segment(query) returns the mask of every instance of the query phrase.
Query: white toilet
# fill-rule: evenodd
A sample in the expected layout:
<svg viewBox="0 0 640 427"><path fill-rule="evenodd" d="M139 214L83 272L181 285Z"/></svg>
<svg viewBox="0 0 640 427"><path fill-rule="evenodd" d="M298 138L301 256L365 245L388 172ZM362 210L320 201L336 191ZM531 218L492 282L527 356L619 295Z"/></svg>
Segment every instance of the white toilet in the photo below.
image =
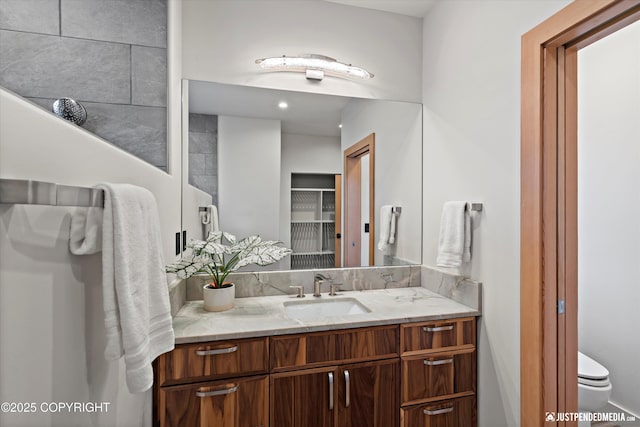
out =
<svg viewBox="0 0 640 427"><path fill-rule="evenodd" d="M578 407L580 412L591 412L596 411L604 407L608 402L611 395L612 387L609 377L609 371L603 366L594 360L578 351ZM590 426L590 422L579 422L579 427Z"/></svg>

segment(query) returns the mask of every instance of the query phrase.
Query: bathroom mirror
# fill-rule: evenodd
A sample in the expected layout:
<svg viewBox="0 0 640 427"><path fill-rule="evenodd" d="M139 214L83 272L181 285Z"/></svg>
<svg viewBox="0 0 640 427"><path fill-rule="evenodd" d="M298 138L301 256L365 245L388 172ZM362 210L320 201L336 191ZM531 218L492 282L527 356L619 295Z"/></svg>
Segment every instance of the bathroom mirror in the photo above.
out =
<svg viewBox="0 0 640 427"><path fill-rule="evenodd" d="M281 241L295 253L267 269L276 270L417 264L421 263L422 161L422 104L278 90L191 80L183 83L183 222L189 233L187 239L202 239L210 226L202 224L199 208L211 203L217 206L220 228L239 237L258 234L265 239ZM393 206L394 243L379 245L383 232L390 229L388 213L380 215L383 205Z"/></svg>

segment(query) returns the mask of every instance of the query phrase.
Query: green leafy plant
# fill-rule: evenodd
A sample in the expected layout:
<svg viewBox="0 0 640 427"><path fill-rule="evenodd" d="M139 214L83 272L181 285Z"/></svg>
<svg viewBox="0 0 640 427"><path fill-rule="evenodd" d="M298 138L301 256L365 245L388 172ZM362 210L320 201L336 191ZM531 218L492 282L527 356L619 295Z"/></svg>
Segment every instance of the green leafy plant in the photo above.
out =
<svg viewBox="0 0 640 427"><path fill-rule="evenodd" d="M175 273L179 277L185 279L199 273L205 273L209 275L211 281L209 286L215 288L221 288L225 286L225 280L229 274L245 266L253 264L264 266L272 264L279 261L292 252L290 249L279 246L282 242L274 241L263 241L260 236L254 235L238 241L234 235L220 231L211 232L206 240L192 240L187 246L190 252L177 262L166 266L166 272Z"/></svg>

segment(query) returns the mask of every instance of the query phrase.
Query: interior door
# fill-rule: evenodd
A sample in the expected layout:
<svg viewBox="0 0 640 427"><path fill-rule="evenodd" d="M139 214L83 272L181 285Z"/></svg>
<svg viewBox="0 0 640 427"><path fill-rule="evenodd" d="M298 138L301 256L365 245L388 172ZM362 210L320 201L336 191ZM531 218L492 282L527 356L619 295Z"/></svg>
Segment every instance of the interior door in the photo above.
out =
<svg viewBox="0 0 640 427"><path fill-rule="evenodd" d="M344 151L344 241L344 267L374 266L375 218L374 208L375 204L375 134L372 133ZM366 263L362 263L362 229L364 225L362 221L363 199L362 193L363 189L362 158L368 155L368 177L363 178L368 180L368 199L368 204L367 208L369 212L368 259Z"/></svg>

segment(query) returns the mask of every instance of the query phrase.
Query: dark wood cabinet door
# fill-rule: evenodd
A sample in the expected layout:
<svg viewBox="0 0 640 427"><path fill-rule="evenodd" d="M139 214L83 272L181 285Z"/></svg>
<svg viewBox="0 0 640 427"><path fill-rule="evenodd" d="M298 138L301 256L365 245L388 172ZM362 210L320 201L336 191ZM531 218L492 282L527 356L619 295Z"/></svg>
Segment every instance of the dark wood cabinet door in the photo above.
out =
<svg viewBox="0 0 640 427"><path fill-rule="evenodd" d="M334 367L326 368L311 369L287 373L271 375L270 386L270 420L271 426L284 427L331 427L336 426L337 408L337 372Z"/></svg>
<svg viewBox="0 0 640 427"><path fill-rule="evenodd" d="M268 401L268 376L261 376L222 381L211 382L160 388L160 427L268 427L269 410Z"/></svg>
<svg viewBox="0 0 640 427"><path fill-rule="evenodd" d="M338 374L339 427L399 427L399 413L400 405L399 401L400 365L397 359L363 363L339 367Z"/></svg>

